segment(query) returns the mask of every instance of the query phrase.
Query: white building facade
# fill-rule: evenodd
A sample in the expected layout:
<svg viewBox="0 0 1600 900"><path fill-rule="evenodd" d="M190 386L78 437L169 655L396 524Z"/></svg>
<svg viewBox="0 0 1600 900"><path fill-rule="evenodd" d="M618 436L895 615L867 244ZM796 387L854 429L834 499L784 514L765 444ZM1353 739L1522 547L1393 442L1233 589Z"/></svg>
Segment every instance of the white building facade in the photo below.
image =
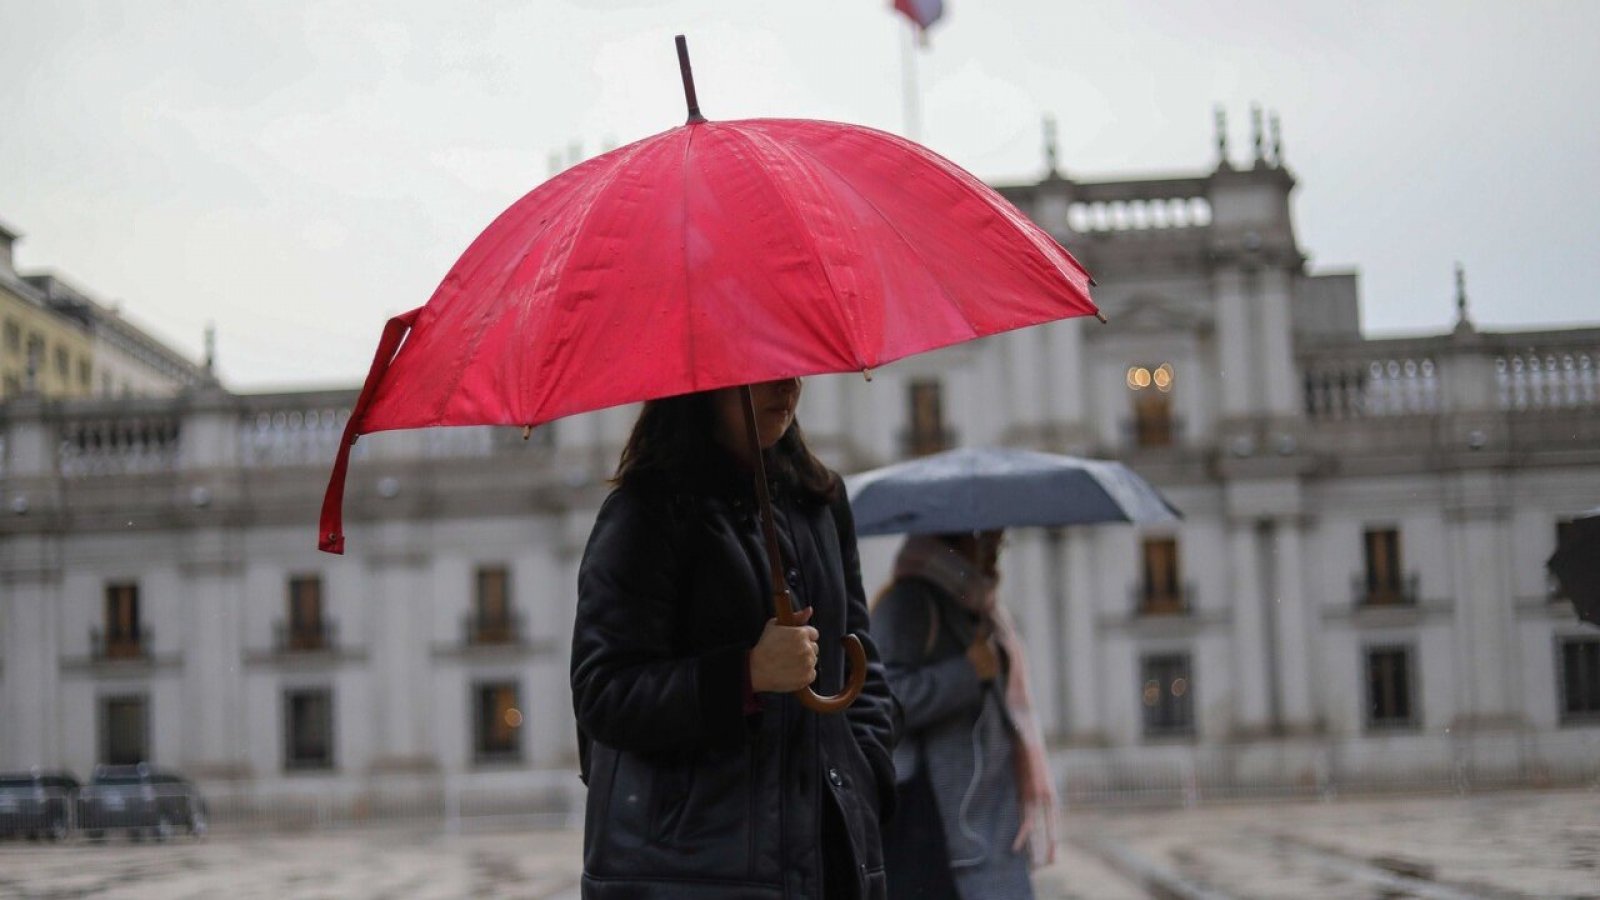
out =
<svg viewBox="0 0 1600 900"><path fill-rule="evenodd" d="M1123 526L1014 532L1003 564L1003 591L1030 643L1038 701L1069 803L1147 792L1189 798L1207 793L1570 781L1600 777L1600 631L1578 622L1543 570L1565 520L1600 501L1600 328L1500 334L1475 331L1462 295L1452 333L1381 341L1361 335L1354 273L1308 274L1289 210L1294 178L1258 137L1254 161L1191 176L1120 181L1045 180L1001 189L1088 265L1109 323L1059 322L904 361L875 374L809 379L800 414L815 449L846 472L949 445L1011 444L1121 459L1158 484L1186 516L1176 527L1145 531ZM358 810L411 802L516 807L570 804L576 784L567 656L578 558L634 411L626 408L563 420L523 438L511 428L368 435L356 447L347 496L347 556L317 554L314 522L352 392L233 395L211 384L170 399L15 400L0 406L0 770L145 759L189 772L214 792L249 799L315 798ZM869 593L887 574L895 540L863 543Z"/></svg>

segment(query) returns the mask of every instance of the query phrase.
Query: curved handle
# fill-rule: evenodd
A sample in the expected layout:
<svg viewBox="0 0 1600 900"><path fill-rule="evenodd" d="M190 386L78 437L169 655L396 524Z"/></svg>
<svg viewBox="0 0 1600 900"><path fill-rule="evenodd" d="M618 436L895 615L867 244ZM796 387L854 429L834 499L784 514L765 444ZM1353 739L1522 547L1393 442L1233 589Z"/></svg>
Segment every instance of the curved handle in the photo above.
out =
<svg viewBox="0 0 1600 900"><path fill-rule="evenodd" d="M847 677L844 689L837 694L826 696L818 694L808 686L792 692L805 707L817 713L834 714L847 709L859 695L864 685L867 669L867 661L864 647L859 638L852 634L847 634L840 639L846 654ZM786 589L780 589L773 594L775 616L779 624L789 626L799 625L799 619L794 610L793 599Z"/></svg>
<svg viewBox="0 0 1600 900"><path fill-rule="evenodd" d="M845 687L840 693L830 696L819 695L809 687L794 692L804 706L817 713L832 714L842 712L854 702L863 688L867 669L866 655L861 641L852 633L841 638L841 643L847 655L848 678Z"/></svg>

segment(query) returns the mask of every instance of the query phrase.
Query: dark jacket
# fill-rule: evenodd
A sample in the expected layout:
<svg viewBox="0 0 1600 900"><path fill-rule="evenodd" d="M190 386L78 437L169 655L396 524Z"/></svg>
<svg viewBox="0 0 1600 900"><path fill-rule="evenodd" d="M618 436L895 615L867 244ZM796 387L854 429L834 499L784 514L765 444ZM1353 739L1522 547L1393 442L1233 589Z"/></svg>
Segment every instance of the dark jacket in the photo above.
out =
<svg viewBox="0 0 1600 900"><path fill-rule="evenodd" d="M876 604L872 619L892 690L903 710L904 732L893 754L898 778L905 785L917 773L925 774L938 815L898 821L893 840L913 846L944 847L957 894L965 900L1015 900L1033 897L1028 854L1011 850L1022 821L1015 766L1016 730L1000 692L1008 662L1002 658L1002 676L994 682L982 683L965 655L980 626L977 617L942 589L916 577L897 580ZM918 865L933 865L930 852L921 853ZM904 873L888 871L891 880L904 880ZM908 858L897 849L896 859Z"/></svg>
<svg viewBox="0 0 1600 900"><path fill-rule="evenodd" d="M586 898L819 898L823 805L832 803L849 841L843 855L862 897L883 896L879 811L892 802L893 703L870 639L852 520L842 491L831 508L776 485L775 505L789 583L798 607L816 605L811 624L820 631L819 694L838 691L845 675L840 636L852 632L864 639L870 663L866 686L856 704L842 716L807 712L789 695L761 694L757 711L747 709L747 657L773 612L765 550L748 479L726 469L685 483L621 486L603 504L581 564L572 656L572 688L588 795L583 893Z"/></svg>

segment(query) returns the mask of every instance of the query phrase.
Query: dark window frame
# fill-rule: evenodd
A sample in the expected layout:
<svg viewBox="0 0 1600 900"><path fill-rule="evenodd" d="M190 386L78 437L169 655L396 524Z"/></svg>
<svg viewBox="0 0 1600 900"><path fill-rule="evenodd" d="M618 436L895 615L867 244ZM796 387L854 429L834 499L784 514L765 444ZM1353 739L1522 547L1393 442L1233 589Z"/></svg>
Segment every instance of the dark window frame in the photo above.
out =
<svg viewBox="0 0 1600 900"><path fill-rule="evenodd" d="M1408 578L1404 562L1404 546L1399 525L1364 525L1362 536L1362 572L1358 584L1362 587L1361 604L1368 606L1396 606L1415 605L1416 599L1412 579Z"/></svg>
<svg viewBox="0 0 1600 900"><path fill-rule="evenodd" d="M107 765L132 765L151 762L151 704L149 693L140 692L102 695L97 701L99 714L98 757L101 763ZM136 704L140 713L139 734L136 742L143 749L139 753L127 755L114 754L121 743L115 734L112 707L118 704Z"/></svg>
<svg viewBox="0 0 1600 900"><path fill-rule="evenodd" d="M909 381L907 385L907 412L906 447L908 456L926 456L948 449L951 443L946 423L943 381L936 378L920 378Z"/></svg>
<svg viewBox="0 0 1600 900"><path fill-rule="evenodd" d="M516 619L513 604L511 567L500 564L479 565L475 571L470 634L471 642L479 644L496 644L511 643L516 640Z"/></svg>
<svg viewBox="0 0 1600 900"><path fill-rule="evenodd" d="M1363 688L1364 720L1366 731L1373 732L1413 731L1422 727L1421 693L1415 644L1407 643L1386 643L1363 646ZM1400 685L1397 691L1392 674L1386 688L1378 683L1383 674L1379 669L1380 658L1384 658L1380 667L1388 672L1399 672ZM1404 709L1379 710L1385 705L1393 707L1395 698L1399 698L1404 705ZM1392 661L1397 655L1400 663L1397 670Z"/></svg>
<svg viewBox="0 0 1600 900"><path fill-rule="evenodd" d="M311 650L324 648L327 643L327 611L324 579L320 573L304 573L290 576L286 586L287 615L285 624L289 650Z"/></svg>
<svg viewBox="0 0 1600 900"><path fill-rule="evenodd" d="M1133 393L1133 433L1135 446L1139 448L1170 448L1177 444L1177 429L1174 405L1170 394L1147 390L1141 390Z"/></svg>
<svg viewBox="0 0 1600 900"><path fill-rule="evenodd" d="M1139 673L1142 735L1148 740L1196 738L1198 732L1194 688L1194 672L1193 653L1186 651L1146 653L1140 657Z"/></svg>
<svg viewBox="0 0 1600 900"><path fill-rule="evenodd" d="M1189 612L1182 576L1181 546L1177 535L1147 535L1140 540L1140 562L1139 613L1147 615L1181 615ZM1163 560L1163 556L1171 557Z"/></svg>
<svg viewBox="0 0 1600 900"><path fill-rule="evenodd" d="M330 771L335 769L336 753L335 711L334 694L332 687L301 687L284 689L283 694L283 767L286 772L317 771ZM300 700L309 703L321 702L321 727L324 733L324 739L320 748L314 746L314 740L302 743L305 733L316 729L314 724L297 719L297 704ZM300 752L309 745L311 752Z"/></svg>
<svg viewBox="0 0 1600 900"><path fill-rule="evenodd" d="M480 764L519 763L524 760L524 746L523 733L528 719L523 712L523 692L521 682L515 679L473 681L469 700L472 708L472 746L474 762ZM516 715L514 724L505 717L512 712ZM502 703L508 694L510 705Z"/></svg>
<svg viewBox="0 0 1600 900"><path fill-rule="evenodd" d="M1562 725L1600 725L1600 638L1584 635L1561 635L1556 638L1556 681L1558 714ZM1581 696L1573 697L1575 684ZM1578 671L1573 672L1574 662Z"/></svg>
<svg viewBox="0 0 1600 900"><path fill-rule="evenodd" d="M142 614L140 582L133 580L108 582L104 586L104 603L103 614L104 640L103 650L105 658L114 659L136 658L145 654L145 632Z"/></svg>

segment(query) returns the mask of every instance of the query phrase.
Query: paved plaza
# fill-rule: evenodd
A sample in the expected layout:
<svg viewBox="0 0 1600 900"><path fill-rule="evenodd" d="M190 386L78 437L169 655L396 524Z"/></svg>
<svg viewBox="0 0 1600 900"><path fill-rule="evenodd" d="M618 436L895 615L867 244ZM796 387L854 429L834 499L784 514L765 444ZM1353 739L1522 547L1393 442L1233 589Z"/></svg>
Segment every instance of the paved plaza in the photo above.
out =
<svg viewBox="0 0 1600 900"><path fill-rule="evenodd" d="M1451 898L1600 897L1600 789L1217 806L1178 810L1071 812L1059 862L1037 876L1041 900L1072 898ZM449 834L434 825L276 834L217 833L200 841L182 840L167 844L74 841L61 846L12 842L0 844L0 897L7 898L383 898L575 898L581 836L573 830L531 830Z"/></svg>

